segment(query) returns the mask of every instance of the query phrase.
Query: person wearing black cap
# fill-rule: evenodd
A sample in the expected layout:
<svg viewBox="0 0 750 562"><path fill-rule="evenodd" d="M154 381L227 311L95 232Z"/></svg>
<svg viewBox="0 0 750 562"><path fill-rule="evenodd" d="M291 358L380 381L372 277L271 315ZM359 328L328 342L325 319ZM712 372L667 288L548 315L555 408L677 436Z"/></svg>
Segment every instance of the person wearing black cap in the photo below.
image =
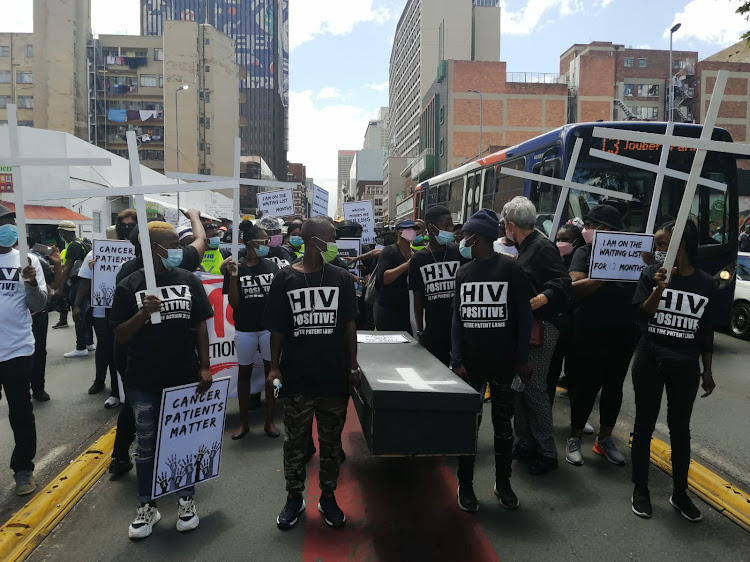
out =
<svg viewBox="0 0 750 562"><path fill-rule="evenodd" d="M377 331L389 331L412 332L408 286L407 277L413 252L410 246L416 237L418 228L413 220L406 220L396 224L396 231L398 235L397 243L385 247L379 257L376 275L376 285L380 291L374 306L374 315Z"/></svg>
<svg viewBox="0 0 750 562"><path fill-rule="evenodd" d="M457 274L453 308L451 358L453 371L480 392L489 381L491 389L491 409L494 434L495 468L495 494L503 508L514 509L519 506L519 501L510 484L513 441L512 417L513 411L513 393L511 386L516 374L528 385L532 374L529 359L529 346L532 322L531 300L535 293L531 284L517 261L494 251L493 244L498 235L498 218L494 210L482 209L473 215L463 226L464 238L459 246L462 256L473 261L461 267ZM478 511L478 502L473 487L475 455L458 457L458 507L466 512Z"/></svg>
<svg viewBox="0 0 750 562"><path fill-rule="evenodd" d="M587 244L575 252L569 271L573 284L573 295L578 301L574 316L574 340L570 357L572 370L565 372L572 378L569 392L571 400L571 429L566 448L566 461L578 467L584 462L581 452L581 440L585 426L600 390L600 427L592 452L604 457L612 464L625 465L625 458L617 448L611 435L621 408L624 384L637 336L631 305L635 288L635 283L607 282L588 279L595 231L624 231L620 212L612 206L603 204L595 207L583 218L584 224L582 235Z"/></svg>

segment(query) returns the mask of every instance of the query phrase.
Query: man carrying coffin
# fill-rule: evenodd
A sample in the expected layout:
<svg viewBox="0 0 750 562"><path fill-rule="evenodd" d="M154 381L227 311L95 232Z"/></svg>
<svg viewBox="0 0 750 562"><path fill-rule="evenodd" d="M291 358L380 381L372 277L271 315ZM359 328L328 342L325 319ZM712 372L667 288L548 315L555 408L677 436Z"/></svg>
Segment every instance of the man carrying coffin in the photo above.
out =
<svg viewBox="0 0 750 562"><path fill-rule="evenodd" d="M278 379L283 385L285 435L284 446L284 470L288 495L286 505L276 519L280 530L288 530L297 523L299 514L306 508L303 494L306 476L306 455L311 437L313 414L317 419L320 450L320 479L321 495L318 507L328 525L335 528L345 526L346 517L335 500L341 452L341 433L344 426L351 388L359 384L355 320L357 309L356 295L350 274L345 269L329 265L338 255L334 226L326 217L313 217L304 223L301 233L306 250L302 260L279 271L274 277L266 310L266 324L271 333L271 369L268 376L268 383Z"/></svg>
<svg viewBox="0 0 750 562"><path fill-rule="evenodd" d="M144 538L150 535L153 527L161 518L152 496L152 488L160 404L163 389L198 382L198 393L204 394L212 384L209 357L208 331L205 320L213 316L213 311L201 282L190 272L180 268L183 253L176 230L169 223L152 221L148 226L151 241L158 296L147 295L144 269L137 270L119 283L114 296L111 318L117 343L128 345L124 381L127 396L135 417L136 433L136 469L139 505L135 519L129 528L129 538ZM188 531L196 528L199 522L193 498L194 487L190 486L179 491L177 531ZM151 324L151 314L161 311L161 324Z"/></svg>
<svg viewBox="0 0 750 562"><path fill-rule="evenodd" d="M495 252L492 245L498 236L498 218L494 210L482 209L473 215L463 226L463 238L459 246L462 257L474 260L461 267L457 273L451 339L451 357L453 371L464 379L477 391L483 391L488 381L490 385L496 473L494 493L505 509L516 509L520 503L510 484L513 441L512 417L513 395L511 388L516 373L526 382L530 382L529 346L532 322L530 299L535 295L532 285L515 259ZM458 476L458 507L466 512L477 512L479 507L473 487L475 455L459 457Z"/></svg>

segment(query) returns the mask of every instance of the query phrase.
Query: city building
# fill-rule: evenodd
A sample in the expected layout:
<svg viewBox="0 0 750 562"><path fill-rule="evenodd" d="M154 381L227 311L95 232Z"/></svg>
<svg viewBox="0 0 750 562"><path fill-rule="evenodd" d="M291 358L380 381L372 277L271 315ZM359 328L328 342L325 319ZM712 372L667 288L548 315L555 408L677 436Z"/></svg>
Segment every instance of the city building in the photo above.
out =
<svg viewBox="0 0 750 562"><path fill-rule="evenodd" d="M308 215L307 202L308 204L308 186L312 186L312 178L307 178L305 165L301 163L289 163L286 181L298 183L294 189L294 196L295 214L304 216Z"/></svg>
<svg viewBox="0 0 750 562"><path fill-rule="evenodd" d="M379 111L377 117L369 121L365 134L363 145L363 149L382 149L387 150L389 143L389 134L388 125L389 109L383 106Z"/></svg>
<svg viewBox="0 0 750 562"><path fill-rule="evenodd" d="M234 40L236 62L242 69L238 83L240 92L240 121L243 154L260 156L269 165L276 177L283 178L287 171L289 79L288 0L141 0L141 35L162 36L167 28L166 21L183 20L210 24Z"/></svg>
<svg viewBox="0 0 750 562"><path fill-rule="evenodd" d="M407 187L413 187L416 182L401 175L401 173L407 166L409 158L404 157L389 157L385 159L383 167L383 218L384 224L389 223L395 219L395 211L396 205L402 201L406 196Z"/></svg>
<svg viewBox="0 0 750 562"><path fill-rule="evenodd" d="M499 0L474 0L470 1L440 0L408 0L397 26L390 59L389 88L390 133L389 156L403 156L416 157L420 151L420 123L421 103L434 79L435 71L444 60L500 61L500 11Z"/></svg>
<svg viewBox="0 0 750 562"><path fill-rule="evenodd" d="M734 45L700 61L697 66L695 117L697 122L702 122L705 118L714 84L719 70L728 70L729 76L723 102L718 115L717 125L728 130L736 142L748 142L750 135L750 48L744 39ZM743 159L737 162L744 169L750 169L750 161Z"/></svg>
<svg viewBox="0 0 750 562"><path fill-rule="evenodd" d="M28 126L34 126L34 95L33 72L34 52L33 35L29 33L0 33L0 123L7 123L7 105L15 103L18 107L17 117L19 125Z"/></svg>
<svg viewBox="0 0 750 562"><path fill-rule="evenodd" d="M357 151L355 150L338 150L337 184L336 188L338 193L337 204L337 216L343 216L342 203L346 201L348 191L351 166Z"/></svg>
<svg viewBox="0 0 750 562"><path fill-rule="evenodd" d="M383 148L356 150L350 171L348 188L344 192L344 196L350 201L372 200L375 218L376 222L382 222L384 213L383 200L383 169L386 152Z"/></svg>

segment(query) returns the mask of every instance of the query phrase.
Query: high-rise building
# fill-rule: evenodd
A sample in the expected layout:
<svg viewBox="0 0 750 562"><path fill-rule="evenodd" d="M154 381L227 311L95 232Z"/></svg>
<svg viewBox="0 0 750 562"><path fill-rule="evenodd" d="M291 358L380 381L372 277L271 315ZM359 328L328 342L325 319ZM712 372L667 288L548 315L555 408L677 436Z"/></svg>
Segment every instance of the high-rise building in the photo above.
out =
<svg viewBox="0 0 750 562"><path fill-rule="evenodd" d="M243 154L261 157L271 168L276 177L284 178L287 171L289 81L288 0L141 0L141 34L146 35L163 35L166 20L182 20L207 23L234 39L236 62L241 66L240 89L240 121Z"/></svg>
<svg viewBox="0 0 750 562"><path fill-rule="evenodd" d="M355 150L338 150L338 157L337 190L338 194L337 215L342 215L342 204L348 195L349 187L349 182L351 166L357 151Z"/></svg>
<svg viewBox="0 0 750 562"><path fill-rule="evenodd" d="M382 149L387 150L389 141L388 119L389 111L387 107L382 107L379 111L377 117L369 121L365 134L363 145L363 149Z"/></svg>
<svg viewBox="0 0 750 562"><path fill-rule="evenodd" d="M390 61L389 90L390 132L389 155L416 157L420 151L419 120L421 102L436 76L440 74L444 60L500 61L500 11L499 0L477 0L467 1L445 0L408 0L396 29Z"/></svg>
<svg viewBox="0 0 750 562"><path fill-rule="evenodd" d="M0 65L0 123L7 123L7 105L15 103L18 109L17 117L19 125L28 126L34 126L34 95L33 72L34 52L33 35L29 33L0 33Z"/></svg>

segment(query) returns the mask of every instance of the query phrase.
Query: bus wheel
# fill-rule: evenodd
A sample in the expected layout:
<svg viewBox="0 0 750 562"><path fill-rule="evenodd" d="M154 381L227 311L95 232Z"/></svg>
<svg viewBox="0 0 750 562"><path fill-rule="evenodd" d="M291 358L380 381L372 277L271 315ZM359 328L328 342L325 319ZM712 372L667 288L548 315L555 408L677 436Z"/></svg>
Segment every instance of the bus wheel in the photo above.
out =
<svg viewBox="0 0 750 562"><path fill-rule="evenodd" d="M734 305L732 311L730 324L732 333L734 336L742 339L750 339L750 304L741 302Z"/></svg>

